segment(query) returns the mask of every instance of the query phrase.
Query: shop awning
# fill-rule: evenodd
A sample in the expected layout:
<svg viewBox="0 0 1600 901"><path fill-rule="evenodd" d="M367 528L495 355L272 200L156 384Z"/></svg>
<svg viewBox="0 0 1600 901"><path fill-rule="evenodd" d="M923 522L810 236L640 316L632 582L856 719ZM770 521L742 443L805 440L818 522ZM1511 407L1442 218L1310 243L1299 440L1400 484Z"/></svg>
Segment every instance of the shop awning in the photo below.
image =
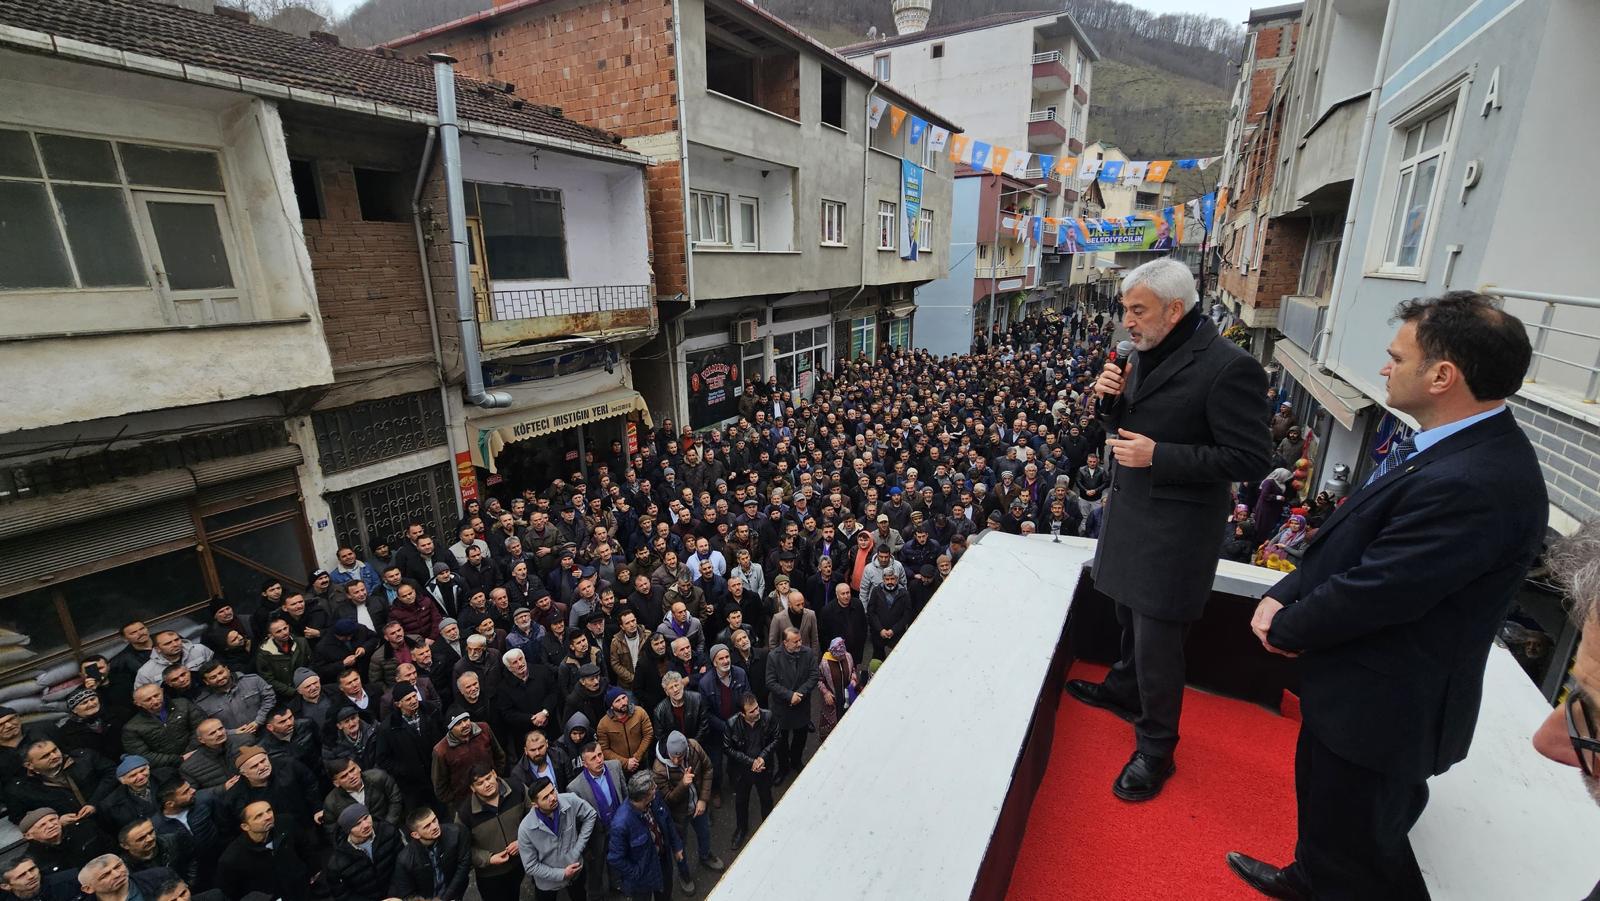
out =
<svg viewBox="0 0 1600 901"><path fill-rule="evenodd" d="M1319 404L1325 409L1347 430L1355 429L1356 415L1375 402L1358 389L1334 375L1322 373L1306 352L1287 340L1281 339L1274 344L1273 357L1296 382L1306 389Z"/></svg>
<svg viewBox="0 0 1600 901"><path fill-rule="evenodd" d="M617 388L591 396L538 406L469 421L478 432L471 449L475 465L495 471L494 459L505 445L637 411L641 413L646 426L652 425L646 403L638 392L629 388Z"/></svg>

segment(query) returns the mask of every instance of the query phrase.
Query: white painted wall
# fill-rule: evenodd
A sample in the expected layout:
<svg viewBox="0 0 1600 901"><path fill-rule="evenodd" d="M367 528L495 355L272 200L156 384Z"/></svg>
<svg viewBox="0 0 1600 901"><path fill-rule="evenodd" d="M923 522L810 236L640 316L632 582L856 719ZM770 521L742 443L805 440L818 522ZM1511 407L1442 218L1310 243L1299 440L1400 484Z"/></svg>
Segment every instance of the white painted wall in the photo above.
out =
<svg viewBox="0 0 1600 901"><path fill-rule="evenodd" d="M561 190L568 268L567 279L495 280L494 290L513 290L650 284L651 278L642 167L585 158L483 137L466 137L462 143L463 179L471 181Z"/></svg>
<svg viewBox="0 0 1600 901"><path fill-rule="evenodd" d="M0 124L183 146L220 152L241 285L248 291L247 314L251 320L290 320L269 325L233 325L195 329L175 328L154 288L106 292L63 291L0 294L0 338L65 332L106 331L98 336L37 338L5 344L0 354L0 377L10 388L0 400L0 430L19 430L131 413L255 396L332 382L332 374L291 180L281 124L274 104L241 94L34 56L0 51Z"/></svg>
<svg viewBox="0 0 1600 901"><path fill-rule="evenodd" d="M757 198L760 214L759 251L796 251L795 170L780 164L755 160L692 143L689 154L692 189L726 193L729 197L729 216L730 238L737 248L740 233L738 200L741 196Z"/></svg>

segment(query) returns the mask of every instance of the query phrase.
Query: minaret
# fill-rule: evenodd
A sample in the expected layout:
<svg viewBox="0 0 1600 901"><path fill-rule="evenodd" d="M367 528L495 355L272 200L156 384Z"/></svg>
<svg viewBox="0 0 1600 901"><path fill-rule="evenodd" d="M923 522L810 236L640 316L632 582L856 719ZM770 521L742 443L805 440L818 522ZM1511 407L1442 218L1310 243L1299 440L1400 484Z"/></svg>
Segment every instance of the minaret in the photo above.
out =
<svg viewBox="0 0 1600 901"><path fill-rule="evenodd" d="M919 32L925 29L931 14L932 0L892 0L892 7L897 34L904 35Z"/></svg>

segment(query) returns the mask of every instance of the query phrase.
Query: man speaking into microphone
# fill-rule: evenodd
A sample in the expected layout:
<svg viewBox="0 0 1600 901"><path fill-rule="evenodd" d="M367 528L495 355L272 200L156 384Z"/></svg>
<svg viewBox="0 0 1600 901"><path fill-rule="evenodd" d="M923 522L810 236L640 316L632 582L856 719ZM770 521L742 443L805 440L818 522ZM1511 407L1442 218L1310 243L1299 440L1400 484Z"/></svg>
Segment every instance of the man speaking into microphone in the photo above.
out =
<svg viewBox="0 0 1600 901"><path fill-rule="evenodd" d="M1260 403L1267 381L1261 365L1233 343L1221 338L1213 322L1199 311L1194 278L1185 264L1165 257L1140 265L1124 280L1122 325L1130 332L1133 353L1108 362L1095 385L1098 413L1106 429L1112 474L1092 571L1096 588L1114 602L1121 631L1120 657L1101 684L1073 679L1066 688L1079 701L1110 710L1134 725L1137 748L1113 784L1113 794L1127 802L1155 798L1173 772L1185 675L1184 644L1189 624L1199 619L1212 588L1230 505L1230 482L1262 479L1270 467L1269 411Z"/></svg>

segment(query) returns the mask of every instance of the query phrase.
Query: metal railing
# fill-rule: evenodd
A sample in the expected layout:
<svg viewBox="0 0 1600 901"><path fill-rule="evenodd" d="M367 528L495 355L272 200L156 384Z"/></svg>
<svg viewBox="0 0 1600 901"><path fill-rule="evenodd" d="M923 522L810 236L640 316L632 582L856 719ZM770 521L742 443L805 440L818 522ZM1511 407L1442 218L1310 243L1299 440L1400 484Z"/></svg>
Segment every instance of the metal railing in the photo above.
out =
<svg viewBox="0 0 1600 901"><path fill-rule="evenodd" d="M1600 334L1559 327L1553 324L1557 306L1566 306L1600 311L1600 299L1504 288L1486 284L1480 293L1501 297L1535 301L1544 304L1538 323L1525 323L1532 332L1532 359L1525 380L1536 384L1541 363L1547 360L1589 373L1583 403L1594 404L1600 396L1600 348L1592 363L1583 363L1561 357L1547 351L1548 336L1552 333L1583 339L1600 340Z"/></svg>
<svg viewBox="0 0 1600 901"><path fill-rule="evenodd" d="M1058 112L1054 109L1038 110L1030 111L1027 121L1030 123L1046 121L1056 121Z"/></svg>
<svg viewBox="0 0 1600 901"><path fill-rule="evenodd" d="M492 321L506 321L564 315L585 314L649 308L653 300L648 285L613 285L600 286L491 291L486 299L478 292L478 308L480 317L486 315Z"/></svg>
<svg viewBox="0 0 1600 901"><path fill-rule="evenodd" d="M1036 64L1052 62L1059 62L1061 58L1061 51L1045 51L1047 52L1036 53L1032 55L1032 63Z"/></svg>
<svg viewBox="0 0 1600 901"><path fill-rule="evenodd" d="M1029 268L1025 265L1010 266L976 267L975 278L1002 278L1025 277Z"/></svg>

